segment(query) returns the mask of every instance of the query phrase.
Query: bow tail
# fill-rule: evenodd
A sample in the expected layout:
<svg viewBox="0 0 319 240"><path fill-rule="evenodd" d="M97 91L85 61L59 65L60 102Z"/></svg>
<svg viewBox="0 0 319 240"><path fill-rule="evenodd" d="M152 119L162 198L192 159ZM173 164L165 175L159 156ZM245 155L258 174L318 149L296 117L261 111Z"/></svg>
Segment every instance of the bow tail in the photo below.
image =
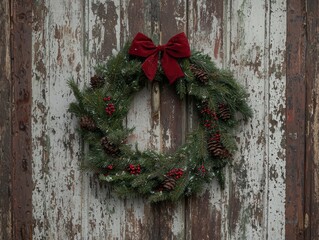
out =
<svg viewBox="0 0 319 240"><path fill-rule="evenodd" d="M179 64L176 59L170 57L164 52L163 56L161 60L161 64L165 74L166 75L168 79L170 84L172 84L179 78L184 77L184 74Z"/></svg>
<svg viewBox="0 0 319 240"><path fill-rule="evenodd" d="M158 54L156 51L155 53L151 55L146 59L142 65L142 68L147 78L151 81L153 80L156 74L158 62Z"/></svg>

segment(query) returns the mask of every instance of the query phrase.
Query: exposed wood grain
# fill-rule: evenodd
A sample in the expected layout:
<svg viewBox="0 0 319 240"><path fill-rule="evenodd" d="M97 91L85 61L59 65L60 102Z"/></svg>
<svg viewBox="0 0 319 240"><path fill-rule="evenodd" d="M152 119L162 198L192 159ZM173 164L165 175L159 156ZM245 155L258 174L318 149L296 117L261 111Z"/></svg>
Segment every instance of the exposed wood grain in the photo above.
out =
<svg viewBox="0 0 319 240"><path fill-rule="evenodd" d="M181 101L177 95L174 86L170 86L166 83L162 83L160 87L160 150L164 152L171 152L176 150L185 141L186 123L186 105L185 101ZM156 219L155 228L157 230L157 234L152 237L160 239L179 239L184 238L185 232L185 228L184 224L185 220L185 214L184 201L182 200L176 204L166 203L161 203L154 206L155 210L154 215ZM184 0L174 1L163 0L158 2L161 4L158 12L161 40L160 44L165 44L171 37L180 32L186 32L187 26L187 1Z"/></svg>
<svg viewBox="0 0 319 240"><path fill-rule="evenodd" d="M12 39L12 59L12 82L11 86L12 90L12 106L11 110L12 132L12 146L11 159L12 163L11 167L12 181L12 233L13 239L32 239L32 191L33 187L32 178L32 166L31 115L31 104L32 100L31 83L31 67L32 69L31 61L32 57L31 53L32 41L32 30L31 26L32 18L32 1L22 1L14 0L11 5L12 17L12 25L11 29Z"/></svg>
<svg viewBox="0 0 319 240"><path fill-rule="evenodd" d="M266 117L265 136L261 141L265 141L267 145L266 147L267 151L266 157L268 162L266 170L267 172L267 180L265 192L266 196L264 205L265 219L264 227L268 230L263 233L269 239L283 239L285 234L285 192L286 188L285 183L286 167L285 134L286 120L285 116L286 98L286 42L285 40L287 31L286 26L286 0L280 0L278 1L269 1L266 24L268 29L268 39L266 49L268 57L268 61L264 67L266 72L265 79L265 91L269 91L265 96L268 102L266 111L267 113Z"/></svg>
<svg viewBox="0 0 319 240"><path fill-rule="evenodd" d="M229 238L234 239L238 238L245 239L264 239L264 219L265 213L263 208L264 202L264 194L266 189L267 165L265 142L265 128L269 127L265 121L267 114L265 107L268 103L265 97L268 93L265 88L265 82L264 67L268 58L265 51L266 41L267 37L266 24L267 9L263 2L249 1L231 1L229 8L230 19L229 32L228 52L227 58L236 78L245 86L250 95L248 100L254 112L254 117L250 120L248 124L242 127L238 135L239 145L239 150L234 157L233 167L230 173L231 180L229 184Z"/></svg>
<svg viewBox="0 0 319 240"><path fill-rule="evenodd" d="M82 78L83 64L83 13L83 7L80 2L74 4L69 1L42 1L34 2L33 47L33 103L33 154L33 176L35 185L33 195L33 211L35 224L34 235L35 239L81 239L82 204L81 199L81 177L79 169L79 157L80 153L79 142L74 126L76 122L67 111L69 103L74 100L67 86L67 81L72 75L78 80Z"/></svg>
<svg viewBox="0 0 319 240"><path fill-rule="evenodd" d="M286 150L287 154L286 161L286 233L285 235L286 239L303 239L304 235L304 175L305 153L305 134L306 128L305 124L306 104L305 67L306 35L305 27L306 7L304 1L289 1L287 7L287 36L286 43L287 73L287 94L286 117L287 121L286 132Z"/></svg>
<svg viewBox="0 0 319 240"><path fill-rule="evenodd" d="M10 1L2 1L0 4L0 107L1 111L0 118L0 190L0 239L11 239L11 231L12 227L11 216L11 191L10 174L12 165L11 164L11 144L12 139L11 132L11 99L12 95L11 88L11 73L10 50Z"/></svg>
<svg viewBox="0 0 319 240"><path fill-rule="evenodd" d="M125 29L127 22L122 13L126 8L118 1L93 0L87 2L83 10L85 18L84 21L86 31L84 40L86 48L86 51L83 57L84 63L84 77L80 81L81 84L89 84L90 77L95 74L94 68L97 63L106 61L109 56L116 53L120 48L127 33ZM88 239L123 239L125 235L126 214L125 209L125 203L114 195L111 188L105 184L101 184L93 173L87 173L82 176L81 189L82 187L82 195L81 199L82 203L82 237L88 236Z"/></svg>
<svg viewBox="0 0 319 240"><path fill-rule="evenodd" d="M49 213L46 208L48 208L45 196L48 188L48 174L50 170L48 166L50 145L48 133L48 125L47 121L49 109L48 93L49 73L49 64L48 57L50 49L49 47L48 26L48 9L45 0L42 0L33 5L33 18L32 55L33 59L32 64L32 71L33 75L32 84L32 93L33 99L32 106L32 132L33 154L32 168L34 187L32 198L33 198L33 206L34 230L33 235L35 239L42 239L48 237L50 223L48 217Z"/></svg>
<svg viewBox="0 0 319 240"><path fill-rule="evenodd" d="M319 31L319 6L318 1L313 1L309 0L307 3L307 39L306 62L306 93L307 91L306 100L306 119L307 123L306 142L305 186L305 217L304 221L305 235L305 239L313 239L311 240L319 239L319 184L318 186L319 178L319 113L318 109L319 95L319 83L318 85L319 75L318 69L319 65L319 60L318 56L319 52L319 37L318 39Z"/></svg>
<svg viewBox="0 0 319 240"><path fill-rule="evenodd" d="M81 2L41 0L34 2L32 82L33 107L32 111L33 145L33 211L35 226L34 239L284 239L285 167L284 125L285 97L285 10L285 0L260 2L251 0L233 1L208 1L128 0L124 1L92 0ZM188 34L192 47L209 54L219 67L230 66L238 80L244 84L250 94L249 101L255 111L254 119L239 130L238 140L240 151L235 157L234 166L226 171L227 181L225 190L221 191L216 181L210 184L201 196L173 204L150 205L140 198L122 200L117 198L109 187L100 183L91 173L81 173L78 168L84 148L75 130L77 122L67 111L68 103L75 100L65 83L72 75L80 85L88 84L90 76L94 74L94 67L97 62L104 61L122 47L125 41L131 39L139 30L163 43L176 33L184 31ZM131 142L138 141L140 149L149 148L173 152L184 140L187 131L195 122L185 118L193 115L191 103L188 107L165 85L150 84L135 96L127 120L128 127L135 126L135 131L130 138ZM158 111L155 103L161 103Z"/></svg>
<svg viewBox="0 0 319 240"><path fill-rule="evenodd" d="M228 213L224 212L223 209L222 202L227 201L227 190L222 192L216 180L211 184L209 184L203 194L196 197L194 196L187 200L186 209L186 239L226 239L227 227L223 228ZM224 3L221 1L190 1L188 15L188 33L192 48L210 55L217 66L221 67L223 62L223 31ZM189 122L189 130L194 125L198 124L195 114L192 122ZM188 114L191 116L194 110L191 101L188 110Z"/></svg>
<svg viewBox="0 0 319 240"><path fill-rule="evenodd" d="M241 127L238 137L239 151L234 157L233 167L230 172L229 195L228 199L229 209L229 230L228 234L230 239L281 239L283 232L283 206L285 199L283 182L285 178L284 161L284 155L281 144L284 140L284 123L283 117L285 105L285 76L276 76L284 71L284 52L285 46L281 40L285 33L285 28L272 25L278 20L285 27L285 20L280 18L285 15L284 1L268 1L264 2L250 1L230 1L227 11L228 24L227 29L227 40L225 41L228 64L234 72L235 76L245 87L249 94L248 100L254 112L254 116L247 125ZM276 227L269 231L268 224ZM282 208L275 208L277 202ZM276 188L272 195L272 187Z"/></svg>

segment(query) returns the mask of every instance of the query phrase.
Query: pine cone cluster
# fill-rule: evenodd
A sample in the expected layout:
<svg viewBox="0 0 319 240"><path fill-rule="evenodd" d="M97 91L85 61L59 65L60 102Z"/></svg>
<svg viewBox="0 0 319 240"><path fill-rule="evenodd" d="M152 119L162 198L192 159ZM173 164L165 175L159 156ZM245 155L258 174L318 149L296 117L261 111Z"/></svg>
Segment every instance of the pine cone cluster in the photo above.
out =
<svg viewBox="0 0 319 240"><path fill-rule="evenodd" d="M94 131L98 128L97 127L94 121L91 117L87 116L83 116L82 118L81 116L80 123L80 127L83 129L90 131Z"/></svg>
<svg viewBox="0 0 319 240"><path fill-rule="evenodd" d="M197 67L195 66L197 65L191 64L190 67L190 69L194 75L196 79L200 81L201 83L206 84L207 84L209 79L209 75L204 70Z"/></svg>
<svg viewBox="0 0 319 240"><path fill-rule="evenodd" d="M175 181L174 177L166 177L166 178L162 183L162 188L167 191L171 191L174 190L174 189L176 185L176 179Z"/></svg>
<svg viewBox="0 0 319 240"><path fill-rule="evenodd" d="M102 87L105 81L104 78L100 77L102 76L95 75L91 77L90 83L92 88L94 89Z"/></svg>
<svg viewBox="0 0 319 240"><path fill-rule="evenodd" d="M229 107L224 104L220 104L219 107L219 111L218 113L219 117L225 121L231 118L231 115Z"/></svg>
<svg viewBox="0 0 319 240"><path fill-rule="evenodd" d="M120 151L118 147L109 141L107 137L103 137L100 142L101 142L101 146L102 146L104 151L109 155L113 156L117 155Z"/></svg>
<svg viewBox="0 0 319 240"><path fill-rule="evenodd" d="M224 147L220 141L212 139L209 139L207 143L207 147L209 151L212 155L216 157L225 158L230 157L230 154L228 150Z"/></svg>

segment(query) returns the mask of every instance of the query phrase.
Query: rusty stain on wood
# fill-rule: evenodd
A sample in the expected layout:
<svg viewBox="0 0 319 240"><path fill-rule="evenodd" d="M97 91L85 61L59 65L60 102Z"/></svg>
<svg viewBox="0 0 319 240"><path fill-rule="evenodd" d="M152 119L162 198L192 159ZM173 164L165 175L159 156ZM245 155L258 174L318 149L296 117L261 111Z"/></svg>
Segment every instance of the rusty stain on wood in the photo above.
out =
<svg viewBox="0 0 319 240"><path fill-rule="evenodd" d="M12 230L11 207L11 185L10 181L11 177L10 170L12 168L11 161L11 144L12 139L11 130L11 101L12 93L11 88L12 80L11 82L10 41L10 1L2 1L0 4L0 107L2 110L0 116L0 192L0 239L10 239Z"/></svg>
<svg viewBox="0 0 319 240"><path fill-rule="evenodd" d="M295 1L289 1L287 7L287 68L287 122L286 131L287 129L286 142L287 146L286 171L286 233L285 235L286 239L302 239L304 235L304 179L305 149L305 137L306 125L305 121L306 107L305 63L306 43L306 32L305 25L306 9L305 2Z"/></svg>

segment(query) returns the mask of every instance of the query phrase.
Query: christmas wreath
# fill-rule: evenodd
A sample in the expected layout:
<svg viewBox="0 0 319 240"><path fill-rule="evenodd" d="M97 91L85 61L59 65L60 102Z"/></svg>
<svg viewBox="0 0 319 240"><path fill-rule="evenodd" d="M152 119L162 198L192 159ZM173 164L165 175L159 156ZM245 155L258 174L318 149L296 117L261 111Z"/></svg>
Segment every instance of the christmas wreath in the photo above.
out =
<svg viewBox="0 0 319 240"><path fill-rule="evenodd" d="M166 45L155 46L151 39L138 32L131 45L127 44L123 49L109 59L105 64L101 64L96 67L96 74L91 78L90 85L81 90L76 82L72 80L68 83L76 98L76 102L70 104L69 111L75 114L79 119L79 130L88 147L83 166L97 174L100 180L110 183L120 196L139 195L146 197L150 202L157 202L165 200L176 200L184 196L188 196L201 190L204 184L209 182L216 177L223 188L224 182L223 169L231 160L236 147L234 130L241 120L246 120L252 116L252 112L245 100L247 96L245 89L235 81L232 74L228 71L218 69L208 55L196 51L191 54L186 36L183 32L172 37ZM133 146L126 141L133 129L127 128L124 124L134 94L144 88L149 80L156 81L160 84L168 84L175 89L181 99L192 98L198 114L198 126L188 136L184 144L171 154L162 153L152 150L142 151L138 149L138 143Z"/></svg>

